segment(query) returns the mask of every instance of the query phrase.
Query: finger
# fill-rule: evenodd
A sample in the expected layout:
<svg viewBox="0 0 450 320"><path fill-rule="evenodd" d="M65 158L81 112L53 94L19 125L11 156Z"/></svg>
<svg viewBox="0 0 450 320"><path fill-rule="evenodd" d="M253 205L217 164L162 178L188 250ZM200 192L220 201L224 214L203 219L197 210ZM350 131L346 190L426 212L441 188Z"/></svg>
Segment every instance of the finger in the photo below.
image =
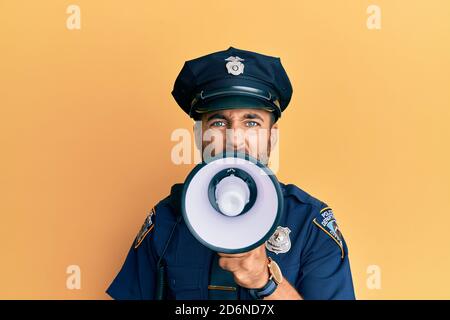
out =
<svg viewBox="0 0 450 320"><path fill-rule="evenodd" d="M218 252L218 254L220 257L233 258L241 258L246 256L250 253L248 252L240 253L236 254L232 254L222 253Z"/></svg>
<svg viewBox="0 0 450 320"><path fill-rule="evenodd" d="M240 269L240 262L237 260L230 258L221 257L218 262L219 266L223 269L232 272L234 272Z"/></svg>

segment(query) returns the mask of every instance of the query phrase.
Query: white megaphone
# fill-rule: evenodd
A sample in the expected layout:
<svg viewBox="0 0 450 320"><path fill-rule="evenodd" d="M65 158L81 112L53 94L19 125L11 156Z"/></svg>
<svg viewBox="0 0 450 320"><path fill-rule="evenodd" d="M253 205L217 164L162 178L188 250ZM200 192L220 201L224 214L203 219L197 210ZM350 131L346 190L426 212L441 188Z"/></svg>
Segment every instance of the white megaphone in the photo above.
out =
<svg viewBox="0 0 450 320"><path fill-rule="evenodd" d="M217 252L230 253L236 253L245 252L255 248L269 239L276 229L281 218L283 210L283 198L279 183L271 170L255 159L245 154L221 154L205 161L194 168L185 181L181 201L181 209L184 220L193 236L205 246Z"/></svg>

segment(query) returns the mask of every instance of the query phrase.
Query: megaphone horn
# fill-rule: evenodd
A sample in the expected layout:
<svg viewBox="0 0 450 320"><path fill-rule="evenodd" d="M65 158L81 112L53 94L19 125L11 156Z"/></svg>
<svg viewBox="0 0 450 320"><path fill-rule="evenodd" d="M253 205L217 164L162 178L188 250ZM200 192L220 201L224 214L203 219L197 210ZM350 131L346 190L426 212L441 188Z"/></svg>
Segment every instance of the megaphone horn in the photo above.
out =
<svg viewBox="0 0 450 320"><path fill-rule="evenodd" d="M187 177L183 189L181 207L184 220L193 236L205 246L215 251L226 253L236 253L245 252L257 247L267 240L274 232L281 218L283 210L283 199L280 186L274 174L263 164L248 155L240 154L230 156L226 154L221 154L196 166Z"/></svg>

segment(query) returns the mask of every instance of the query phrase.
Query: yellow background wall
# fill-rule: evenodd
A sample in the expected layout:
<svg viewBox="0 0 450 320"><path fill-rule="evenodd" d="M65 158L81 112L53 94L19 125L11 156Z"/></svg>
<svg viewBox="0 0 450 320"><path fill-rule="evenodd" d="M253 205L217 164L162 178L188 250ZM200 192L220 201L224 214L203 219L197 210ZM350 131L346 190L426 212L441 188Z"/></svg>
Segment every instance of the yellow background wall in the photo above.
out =
<svg viewBox="0 0 450 320"><path fill-rule="evenodd" d="M292 102L280 121L280 169L277 176L284 183L293 183L332 206L348 245L357 297L361 299L450 299L450 242L449 238L450 186L450 13L450 2L445 0L415 1L400 0L390 1L197 1L193 0L145 1L34 1L0 0L0 298L108 299L104 291L120 268L127 252L147 213L156 202L167 195L172 184L183 181L193 165L174 166L170 159L170 133L177 128L192 129L192 122L177 106L170 94L174 80L184 61L231 46L281 57L294 87ZM66 267L79 264L81 271L81 290L66 289ZM81 30L66 29L67 8L72 3L81 8ZM366 8L372 4L381 7L381 30L368 30ZM366 284L370 264L381 268L381 290L370 290Z"/></svg>

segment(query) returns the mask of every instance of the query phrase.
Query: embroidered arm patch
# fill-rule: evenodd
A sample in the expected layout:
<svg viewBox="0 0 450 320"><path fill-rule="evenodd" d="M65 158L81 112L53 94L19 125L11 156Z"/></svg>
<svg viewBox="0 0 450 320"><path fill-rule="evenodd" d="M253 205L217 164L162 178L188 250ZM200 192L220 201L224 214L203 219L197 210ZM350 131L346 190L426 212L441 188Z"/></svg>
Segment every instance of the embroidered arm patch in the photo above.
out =
<svg viewBox="0 0 450 320"><path fill-rule="evenodd" d="M344 257L343 236L342 235L337 224L336 220L330 207L325 207L320 211L320 215L318 217L314 218L313 223L323 231L329 236L337 243L340 248L342 253L341 258L345 258Z"/></svg>
<svg viewBox="0 0 450 320"><path fill-rule="evenodd" d="M148 215L145 220L142 226L135 239L134 246L136 250L142 242L150 231L154 228L154 216L156 213L155 208L153 207Z"/></svg>

